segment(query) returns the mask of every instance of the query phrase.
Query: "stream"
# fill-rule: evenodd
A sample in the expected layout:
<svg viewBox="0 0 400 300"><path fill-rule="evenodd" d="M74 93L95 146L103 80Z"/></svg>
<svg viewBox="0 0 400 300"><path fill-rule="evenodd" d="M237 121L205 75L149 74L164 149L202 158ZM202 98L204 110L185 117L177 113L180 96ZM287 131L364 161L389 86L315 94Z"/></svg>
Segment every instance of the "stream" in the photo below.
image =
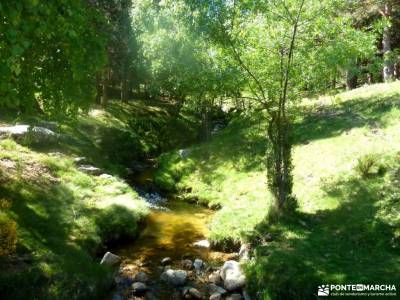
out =
<svg viewBox="0 0 400 300"><path fill-rule="evenodd" d="M148 168L133 178L132 183L138 190L143 198L150 202L151 211L145 221L145 226L135 241L114 246L109 251L121 257L122 261L118 274L115 278L117 287L107 299L111 300L135 299L164 300L183 299L181 290L160 280L161 273L170 268L176 270L186 270L188 275L187 286L195 287L204 296L208 294L208 277L214 268L233 258L236 254L213 251L206 247L197 247L194 243L205 240L209 232L208 225L213 215L213 211L202 206L188 203L171 196L162 196L156 192L151 190L154 168ZM146 284L149 290L143 296L131 295L126 287L130 286L139 272L144 272L148 277ZM189 259L192 263L197 259L201 259L204 263L199 271L187 265ZM162 266L161 261L165 258L170 258L170 262Z"/></svg>

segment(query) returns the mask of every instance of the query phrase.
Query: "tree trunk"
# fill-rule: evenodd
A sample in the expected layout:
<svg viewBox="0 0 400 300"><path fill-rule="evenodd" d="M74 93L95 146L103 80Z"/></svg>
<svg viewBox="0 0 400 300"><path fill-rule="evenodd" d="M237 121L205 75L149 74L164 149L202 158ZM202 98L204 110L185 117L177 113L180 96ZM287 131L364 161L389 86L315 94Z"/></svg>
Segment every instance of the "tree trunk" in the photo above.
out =
<svg viewBox="0 0 400 300"><path fill-rule="evenodd" d="M108 91L109 79L110 73L109 68L106 68L103 74L102 87L102 91L101 104L104 108L105 107L108 105Z"/></svg>
<svg viewBox="0 0 400 300"><path fill-rule="evenodd" d="M96 94L95 103L97 104L101 104L102 90L102 83L101 72L97 72L96 75Z"/></svg>
<svg viewBox="0 0 400 300"><path fill-rule="evenodd" d="M390 56L391 52L391 27L392 26L388 25L384 27L382 40L383 56L383 76L384 82L389 82L393 80L394 69L394 65ZM391 5L388 0L387 0L384 6L383 12L383 16L386 20L390 22L390 20L392 13L392 9Z"/></svg>
<svg viewBox="0 0 400 300"><path fill-rule="evenodd" d="M400 63L395 63L394 66L394 78L396 79L400 79Z"/></svg>
<svg viewBox="0 0 400 300"><path fill-rule="evenodd" d="M202 108L202 114L201 112L202 118L203 137L203 139L206 141L210 139L210 135L211 131L210 126L210 115L209 113L210 109L208 103L204 102Z"/></svg>
<svg viewBox="0 0 400 300"><path fill-rule="evenodd" d="M127 63L125 63L123 67L122 65L121 80L121 93L120 97L122 102L127 102L128 96L128 86L129 84L127 76L128 77Z"/></svg>
<svg viewBox="0 0 400 300"><path fill-rule="evenodd" d="M128 85L126 79L122 79L121 84L121 101L123 102L127 102L128 98Z"/></svg>
<svg viewBox="0 0 400 300"><path fill-rule="evenodd" d="M349 69L346 73L346 89L349 90L355 89L357 86L358 77L357 76L353 70Z"/></svg>

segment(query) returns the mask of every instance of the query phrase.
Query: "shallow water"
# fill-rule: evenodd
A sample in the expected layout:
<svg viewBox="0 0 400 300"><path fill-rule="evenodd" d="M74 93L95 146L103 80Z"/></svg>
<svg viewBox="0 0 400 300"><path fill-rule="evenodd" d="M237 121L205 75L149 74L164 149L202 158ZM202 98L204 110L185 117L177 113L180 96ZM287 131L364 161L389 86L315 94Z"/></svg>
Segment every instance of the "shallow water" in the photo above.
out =
<svg viewBox="0 0 400 300"><path fill-rule="evenodd" d="M208 224L212 216L212 211L201 206L190 204L177 200L170 200L166 206L170 209L169 211L153 210L146 220L146 226L139 236L134 242L123 245L114 250L117 254L126 259L130 259L144 263L158 265L162 258L167 257L171 257L174 261L185 257L200 258L208 260L208 249L194 247L193 243L206 237L208 233Z"/></svg>
<svg viewBox="0 0 400 300"><path fill-rule="evenodd" d="M172 259L171 268L176 269L183 269L182 260L200 258L210 266L217 266L227 260L231 254L213 251L206 248L193 247L193 243L206 238L209 232L208 227L214 212L202 206L185 202L168 196L167 203L162 205L169 210L152 210L146 219L144 227L135 241L115 246L108 250L122 257L121 270L120 276L127 278L132 278L140 271L144 271L149 275L151 280L148 284L153 294L160 300L179 299L179 290L160 282L160 276L164 269L160 263L163 258L168 257ZM144 190L151 189L154 169L150 168L131 179L133 185ZM189 280L188 285L196 287L205 294L207 290L207 274L195 274L189 271ZM113 299L112 294L105 299Z"/></svg>

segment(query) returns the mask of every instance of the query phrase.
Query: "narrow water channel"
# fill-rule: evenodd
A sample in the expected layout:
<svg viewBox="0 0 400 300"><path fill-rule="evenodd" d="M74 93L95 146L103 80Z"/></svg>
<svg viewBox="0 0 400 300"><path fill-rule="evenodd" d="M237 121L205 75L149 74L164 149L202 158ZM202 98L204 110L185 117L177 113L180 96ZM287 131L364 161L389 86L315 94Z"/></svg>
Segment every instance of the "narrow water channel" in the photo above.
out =
<svg viewBox="0 0 400 300"><path fill-rule="evenodd" d="M139 272L144 272L149 275L150 279L149 285L154 298L130 298L134 299L157 299L161 300L180 299L178 290L165 284L160 280L160 276L165 269L159 264L163 258L171 257L170 267L174 269L184 269L183 263L184 259L201 259L209 266L215 266L227 260L231 254L213 251L207 248L195 247L194 242L206 239L209 231L208 227L214 212L203 206L188 203L173 197L169 196L161 209L152 209L145 221L145 226L135 241L115 246L110 251L120 256L122 260L120 276L126 278L132 278ZM152 185L153 168L149 168L134 178L133 185L142 189ZM197 275L191 278L190 285L205 291L206 273L204 279ZM108 299L121 299L113 296Z"/></svg>

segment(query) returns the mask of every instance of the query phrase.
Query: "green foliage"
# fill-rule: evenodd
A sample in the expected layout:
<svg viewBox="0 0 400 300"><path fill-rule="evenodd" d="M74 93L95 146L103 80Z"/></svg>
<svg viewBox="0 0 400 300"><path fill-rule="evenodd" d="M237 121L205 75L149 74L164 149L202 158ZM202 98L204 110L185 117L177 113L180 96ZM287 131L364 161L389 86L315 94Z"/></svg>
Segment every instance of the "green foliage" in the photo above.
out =
<svg viewBox="0 0 400 300"><path fill-rule="evenodd" d="M357 164L355 167L355 169L360 176L364 178L367 178L375 174L381 174L383 173L385 168L384 167L380 161L378 155L374 154L368 154L358 159Z"/></svg>
<svg viewBox="0 0 400 300"><path fill-rule="evenodd" d="M99 234L101 238L105 243L109 243L124 240L131 240L135 238L138 232L137 224L141 217L137 215L135 211L125 208L127 207L116 205L111 205L98 213L96 223L99 229Z"/></svg>
<svg viewBox="0 0 400 300"><path fill-rule="evenodd" d="M15 2L5 2L0 5L0 12L2 16L2 21L0 25L0 56L5 60L0 69L0 91L1 99L0 106L15 108L23 112L42 110L50 114L70 113L74 112L80 107L88 108L88 100L93 97L95 73L98 69L105 62L104 37L95 30L94 23L103 21L97 12L91 8L83 1L70 1L66 0L46 3L41 3L37 1L26 0Z"/></svg>
<svg viewBox="0 0 400 300"><path fill-rule="evenodd" d="M0 257L9 255L14 253L16 249L17 237L17 229L16 222L7 217L4 213L0 212Z"/></svg>

